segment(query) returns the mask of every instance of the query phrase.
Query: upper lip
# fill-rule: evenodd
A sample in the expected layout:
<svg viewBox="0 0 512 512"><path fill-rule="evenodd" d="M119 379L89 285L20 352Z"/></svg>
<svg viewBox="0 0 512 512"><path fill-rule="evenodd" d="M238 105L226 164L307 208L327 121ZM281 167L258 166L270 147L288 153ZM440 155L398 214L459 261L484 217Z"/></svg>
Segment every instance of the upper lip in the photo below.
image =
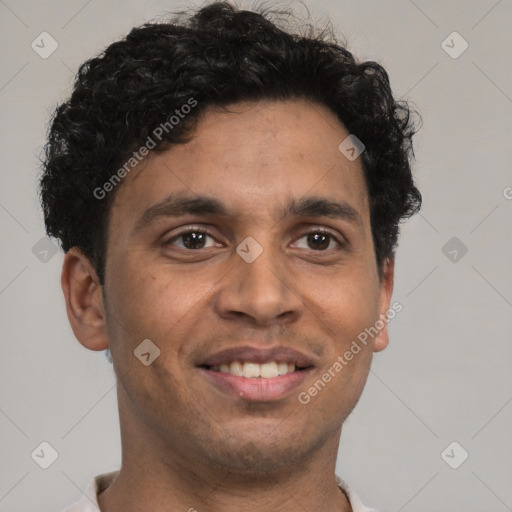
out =
<svg viewBox="0 0 512 512"><path fill-rule="evenodd" d="M239 347L233 347L220 351L209 356L202 360L198 366L219 366L223 364L228 364L234 361L258 363L261 364L273 361L291 363L295 364L297 367L302 368L313 366L313 362L311 358L296 350L288 347L278 346L267 348L260 348L252 346L243 346Z"/></svg>

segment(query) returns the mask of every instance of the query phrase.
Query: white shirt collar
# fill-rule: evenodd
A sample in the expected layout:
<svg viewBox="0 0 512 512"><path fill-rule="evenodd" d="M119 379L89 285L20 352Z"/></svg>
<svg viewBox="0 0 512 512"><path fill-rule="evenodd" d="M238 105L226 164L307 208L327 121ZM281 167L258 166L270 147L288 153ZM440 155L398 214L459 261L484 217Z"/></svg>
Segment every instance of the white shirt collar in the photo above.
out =
<svg viewBox="0 0 512 512"><path fill-rule="evenodd" d="M70 507L63 512L101 512L98 503L97 495L109 486L120 471L113 471L108 473L104 473L97 476L90 481L81 499ZM340 477L336 476L337 485L345 492L352 507L353 512L378 512L373 509L368 508L363 504L359 498Z"/></svg>

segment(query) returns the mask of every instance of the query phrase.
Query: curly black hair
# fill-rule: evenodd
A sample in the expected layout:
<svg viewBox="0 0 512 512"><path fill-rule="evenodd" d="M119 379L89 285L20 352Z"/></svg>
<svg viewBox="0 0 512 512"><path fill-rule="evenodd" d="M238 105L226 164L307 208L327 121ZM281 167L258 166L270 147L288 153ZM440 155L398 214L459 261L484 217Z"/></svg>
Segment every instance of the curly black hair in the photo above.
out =
<svg viewBox="0 0 512 512"><path fill-rule="evenodd" d="M294 21L292 13L263 9L256 11L241 10L226 2L214 2L192 13L180 12L171 21L150 23L134 28L125 38L112 44L98 56L83 63L79 68L70 98L55 109L44 153L40 192L47 234L59 239L65 252L76 245L92 262L103 285L104 277L108 213L116 189L113 185L129 170L125 164L151 139L156 152L191 139L201 113L210 106L224 106L242 101L305 99L325 105L332 111L348 130L364 143L365 149L361 156L370 200L370 215L377 265L380 274L384 260L393 256L397 245L400 220L411 216L421 208L421 195L413 181L410 164L413 158L412 138L416 130L413 111L406 101L395 101L385 69L375 61L359 62L336 38L330 22L320 31L307 22L297 34L278 26L272 15ZM173 123L168 116L176 114L183 120ZM155 142L156 127L161 127Z"/></svg>

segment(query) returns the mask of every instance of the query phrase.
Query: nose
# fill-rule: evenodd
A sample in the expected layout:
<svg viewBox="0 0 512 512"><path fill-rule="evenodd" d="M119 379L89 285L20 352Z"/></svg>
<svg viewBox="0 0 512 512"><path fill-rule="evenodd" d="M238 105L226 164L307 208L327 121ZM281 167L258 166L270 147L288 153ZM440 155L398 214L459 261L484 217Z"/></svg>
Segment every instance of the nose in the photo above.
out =
<svg viewBox="0 0 512 512"><path fill-rule="evenodd" d="M302 314L304 306L299 294L293 284L296 280L294 271L281 255L269 249L264 249L262 253L253 261L249 263L236 253L233 254L233 269L221 280L221 288L215 296L215 308L218 315L224 319L248 321L255 325L268 326L296 321Z"/></svg>

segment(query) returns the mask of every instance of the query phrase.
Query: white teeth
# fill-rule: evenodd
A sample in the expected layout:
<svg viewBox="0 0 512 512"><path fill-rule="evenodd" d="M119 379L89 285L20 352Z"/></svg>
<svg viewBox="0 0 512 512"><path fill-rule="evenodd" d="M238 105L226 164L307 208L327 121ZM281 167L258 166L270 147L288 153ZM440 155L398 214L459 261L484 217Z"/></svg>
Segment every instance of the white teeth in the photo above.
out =
<svg viewBox="0 0 512 512"><path fill-rule="evenodd" d="M235 362L232 362L229 368L229 373L239 377L243 376L243 367L241 363L237 361L233 361Z"/></svg>
<svg viewBox="0 0 512 512"><path fill-rule="evenodd" d="M278 366L278 374L281 375L285 375L287 372L288 374L288 364L286 363L279 363Z"/></svg>
<svg viewBox="0 0 512 512"><path fill-rule="evenodd" d="M278 367L276 362L269 362L271 363L267 363L260 365L260 376L263 378L273 378L278 377Z"/></svg>
<svg viewBox="0 0 512 512"><path fill-rule="evenodd" d="M223 364L217 367L212 367L212 369L224 373L228 373L236 376L248 378L264 378L266 379L273 378L290 373L293 373L296 369L295 364L291 363L286 363L273 361L262 364L248 362L242 363L238 361L234 361L229 364Z"/></svg>
<svg viewBox="0 0 512 512"><path fill-rule="evenodd" d="M248 378L256 378L260 376L260 365L255 363L244 363L242 369L243 377Z"/></svg>

